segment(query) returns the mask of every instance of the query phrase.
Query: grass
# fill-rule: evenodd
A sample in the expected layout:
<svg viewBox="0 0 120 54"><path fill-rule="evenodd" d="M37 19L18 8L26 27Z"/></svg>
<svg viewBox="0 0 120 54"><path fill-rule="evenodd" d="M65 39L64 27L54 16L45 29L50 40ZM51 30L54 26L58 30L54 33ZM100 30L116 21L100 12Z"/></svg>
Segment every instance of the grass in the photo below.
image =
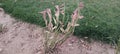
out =
<svg viewBox="0 0 120 54"><path fill-rule="evenodd" d="M80 37L86 37L86 36L93 39L103 41L109 43L113 43L111 44L117 43L117 42L120 37L120 32L119 34L120 30L119 31L120 27L120 22L119 24L120 18L120 0L84 0L81 2L84 2L85 6L83 10L81 12L83 13L81 13L84 17L85 18L81 20L77 23L82 24L78 27L76 27L74 34L75 35L79 36ZM66 0L48 0L50 1L44 0L45 1L41 0L10 0L4 1L6 0L0 0L0 7L3 7L7 13L11 14L13 16L17 19L27 22L35 24L42 26L45 26L44 22L41 15L37 13L41 11L42 11L47 8L55 9L53 8L54 4L52 4L52 2L55 2L55 4L62 4L60 3L65 2L66 4L66 17L71 17L70 15L77 5L77 2L79 1L71 0L72 1Z"/></svg>

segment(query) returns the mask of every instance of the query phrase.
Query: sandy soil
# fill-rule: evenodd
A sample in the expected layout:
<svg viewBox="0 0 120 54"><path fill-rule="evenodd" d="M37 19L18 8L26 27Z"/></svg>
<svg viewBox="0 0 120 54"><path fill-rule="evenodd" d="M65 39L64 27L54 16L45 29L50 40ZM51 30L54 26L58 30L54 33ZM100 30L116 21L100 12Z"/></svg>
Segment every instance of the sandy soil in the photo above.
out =
<svg viewBox="0 0 120 54"><path fill-rule="evenodd" d="M16 20L9 15L4 13L3 11L0 11L0 24L3 24L2 31L1 33L0 31L0 54L43 54L44 49L43 45L44 39L44 35L42 33L42 28L41 28L38 26L31 24L19 21ZM104 44L99 42L95 42L95 41L91 43L87 43L87 42L81 39L76 38L75 36L71 36L70 38L65 41L62 45L62 46L59 47L58 54L115 54L115 49L111 46L107 44Z"/></svg>

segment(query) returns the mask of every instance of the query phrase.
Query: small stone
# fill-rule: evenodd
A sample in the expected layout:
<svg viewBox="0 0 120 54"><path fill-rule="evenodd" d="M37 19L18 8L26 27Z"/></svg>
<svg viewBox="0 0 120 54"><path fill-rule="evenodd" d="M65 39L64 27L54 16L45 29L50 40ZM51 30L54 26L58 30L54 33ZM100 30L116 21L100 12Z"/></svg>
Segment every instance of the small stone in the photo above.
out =
<svg viewBox="0 0 120 54"><path fill-rule="evenodd" d="M70 43L67 45L72 46L72 44Z"/></svg>
<svg viewBox="0 0 120 54"><path fill-rule="evenodd" d="M71 40L72 43L76 41L75 40Z"/></svg>
<svg viewBox="0 0 120 54"><path fill-rule="evenodd" d="M53 39L55 37L52 36L48 39Z"/></svg>
<svg viewBox="0 0 120 54"><path fill-rule="evenodd" d="M38 54L42 54L42 52L37 52L39 53L35 53Z"/></svg>

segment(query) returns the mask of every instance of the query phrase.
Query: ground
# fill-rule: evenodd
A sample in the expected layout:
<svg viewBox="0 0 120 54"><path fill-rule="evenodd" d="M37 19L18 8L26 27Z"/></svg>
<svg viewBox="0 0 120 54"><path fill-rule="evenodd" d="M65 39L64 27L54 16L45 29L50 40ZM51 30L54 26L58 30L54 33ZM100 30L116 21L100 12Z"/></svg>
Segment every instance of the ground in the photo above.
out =
<svg viewBox="0 0 120 54"><path fill-rule="evenodd" d="M2 32L0 32L0 54L43 54L44 50L43 44L44 42L44 34L42 33L42 29L44 29L39 26L27 23L17 20L16 20L12 17L9 15L4 13L4 11L0 11L0 24L4 25L2 27ZM82 40L84 39L80 39L75 36L72 36L66 40L60 47L59 45L58 54L115 54L115 48L113 46L99 42L95 41L90 42L92 43L87 43L89 42Z"/></svg>

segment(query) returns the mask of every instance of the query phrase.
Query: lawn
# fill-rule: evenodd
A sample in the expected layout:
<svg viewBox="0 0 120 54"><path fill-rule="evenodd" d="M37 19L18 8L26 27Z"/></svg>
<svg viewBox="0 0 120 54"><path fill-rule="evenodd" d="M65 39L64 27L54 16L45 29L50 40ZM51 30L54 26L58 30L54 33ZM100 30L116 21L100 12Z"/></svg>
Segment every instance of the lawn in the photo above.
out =
<svg viewBox="0 0 120 54"><path fill-rule="evenodd" d="M98 40L113 44L117 43L117 41L118 41L120 37L120 32L119 34L120 30L119 31L120 27L120 22L119 24L120 18L120 0L82 0L82 2L83 2L85 6L83 10L81 10L81 13L84 17L84 19L83 19L78 22L81 25L78 27L76 27L74 34L75 35L79 37L88 37L95 40ZM0 7L3 7L7 13L11 15L17 19L18 20L24 21L27 22L38 25L43 26L45 26L42 16L39 14L37 13L41 11L42 11L47 8L51 8L54 12L54 7L57 3L58 5L64 3L66 4L66 18L70 18L72 16L70 16L72 12L77 6L78 0L70 0L72 1L66 0L52 0L46 1L48 0L10 0L4 1L6 0L0 0Z"/></svg>

